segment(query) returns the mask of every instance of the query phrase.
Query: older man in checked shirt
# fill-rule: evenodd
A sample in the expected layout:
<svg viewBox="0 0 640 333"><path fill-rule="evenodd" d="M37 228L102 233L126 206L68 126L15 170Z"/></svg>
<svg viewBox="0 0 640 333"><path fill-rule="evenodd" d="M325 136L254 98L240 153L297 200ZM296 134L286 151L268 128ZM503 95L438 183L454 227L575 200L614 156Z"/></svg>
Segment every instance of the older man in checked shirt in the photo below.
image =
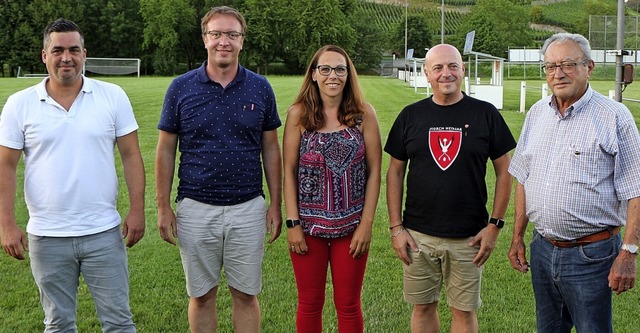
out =
<svg viewBox="0 0 640 333"><path fill-rule="evenodd" d="M512 267L526 273L530 267L535 298L538 332L570 332L574 325L578 332L613 332L612 315L612 290L619 294L634 287L636 280L636 264L640 225L640 136L632 115L624 105L609 99L593 90L587 83L595 65L590 56L589 42L582 35L561 33L550 37L543 46L544 70L553 95L537 102L528 113L509 171L517 180L515 199L515 224L509 256ZM526 259L524 236L528 220L535 226L530 247L530 263ZM621 226L625 225L624 239L619 233Z"/></svg>

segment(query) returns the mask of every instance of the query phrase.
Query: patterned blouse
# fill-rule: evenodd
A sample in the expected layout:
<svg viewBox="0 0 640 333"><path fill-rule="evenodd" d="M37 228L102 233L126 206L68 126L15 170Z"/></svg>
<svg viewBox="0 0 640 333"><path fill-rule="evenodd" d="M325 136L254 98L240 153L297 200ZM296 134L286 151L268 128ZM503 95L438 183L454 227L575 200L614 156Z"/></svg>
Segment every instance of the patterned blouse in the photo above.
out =
<svg viewBox="0 0 640 333"><path fill-rule="evenodd" d="M360 222L364 201L366 177L365 148L363 135L356 126L329 133L310 131L305 131L301 137L300 156L298 170L298 196L299 214L304 233L313 236L328 238L336 238L348 235L354 231Z"/></svg>

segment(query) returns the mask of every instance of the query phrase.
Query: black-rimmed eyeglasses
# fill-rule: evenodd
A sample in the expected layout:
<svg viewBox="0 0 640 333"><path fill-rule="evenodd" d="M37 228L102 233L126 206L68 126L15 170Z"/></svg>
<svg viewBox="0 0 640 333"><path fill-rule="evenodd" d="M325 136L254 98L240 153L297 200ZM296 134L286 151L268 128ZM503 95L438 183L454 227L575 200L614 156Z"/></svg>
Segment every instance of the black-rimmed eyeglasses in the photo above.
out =
<svg viewBox="0 0 640 333"><path fill-rule="evenodd" d="M341 66L333 67L326 65L319 65L315 67L318 71L319 74L325 76L329 76L332 70L335 71L336 76L341 77L346 76L348 73L348 66Z"/></svg>
<svg viewBox="0 0 640 333"><path fill-rule="evenodd" d="M204 33L202 34L207 35L213 39L220 39L224 34L228 39L232 40L235 40L240 37L244 36L244 34L239 32L233 31L218 31L212 30Z"/></svg>
<svg viewBox="0 0 640 333"><path fill-rule="evenodd" d="M570 74L575 72L578 65L583 65L587 63L589 61L585 60L584 60L580 62L565 62L558 64L549 63L542 66L543 71L549 76L555 74L556 70L559 68L565 74Z"/></svg>

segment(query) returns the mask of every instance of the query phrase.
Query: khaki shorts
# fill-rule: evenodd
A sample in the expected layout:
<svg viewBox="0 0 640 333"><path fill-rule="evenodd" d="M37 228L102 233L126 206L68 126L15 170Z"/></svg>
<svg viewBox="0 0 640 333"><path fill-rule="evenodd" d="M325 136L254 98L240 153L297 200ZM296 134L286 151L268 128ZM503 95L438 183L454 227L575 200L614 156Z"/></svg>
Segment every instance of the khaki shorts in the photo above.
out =
<svg viewBox="0 0 640 333"><path fill-rule="evenodd" d="M266 228L265 222L266 216L265 200L261 195L251 200L237 205L227 206L216 206L203 203L187 198L183 199L178 203L176 211L178 244L186 279L187 294L191 297L201 297L219 284L221 270L223 266L228 286L249 295L256 295L260 293L262 286L262 266Z"/></svg>
<svg viewBox="0 0 640 333"><path fill-rule="evenodd" d="M419 248L418 252L409 252L413 262L410 266L404 265L404 299L411 304L430 304L439 301L441 287L445 286L449 306L462 311L475 311L482 305L480 296L482 267L478 268L472 261L479 249L479 245L474 247L467 246L472 237L460 239L442 238L431 236L407 229Z"/></svg>

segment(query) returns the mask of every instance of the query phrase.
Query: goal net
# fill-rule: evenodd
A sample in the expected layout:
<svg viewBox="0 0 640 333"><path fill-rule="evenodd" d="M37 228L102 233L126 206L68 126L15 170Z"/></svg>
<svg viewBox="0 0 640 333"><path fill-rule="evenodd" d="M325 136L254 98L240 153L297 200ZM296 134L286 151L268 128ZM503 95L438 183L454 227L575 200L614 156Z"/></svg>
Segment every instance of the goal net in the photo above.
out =
<svg viewBox="0 0 640 333"><path fill-rule="evenodd" d="M86 60L84 71L98 74L109 75L124 75L136 73L139 78L140 74L140 59L136 58L92 58L88 57Z"/></svg>
<svg viewBox="0 0 640 333"><path fill-rule="evenodd" d="M30 73L25 73L22 69L20 65L18 68L17 74L17 78L44 78L48 76L48 74L46 73L40 73L36 74Z"/></svg>

